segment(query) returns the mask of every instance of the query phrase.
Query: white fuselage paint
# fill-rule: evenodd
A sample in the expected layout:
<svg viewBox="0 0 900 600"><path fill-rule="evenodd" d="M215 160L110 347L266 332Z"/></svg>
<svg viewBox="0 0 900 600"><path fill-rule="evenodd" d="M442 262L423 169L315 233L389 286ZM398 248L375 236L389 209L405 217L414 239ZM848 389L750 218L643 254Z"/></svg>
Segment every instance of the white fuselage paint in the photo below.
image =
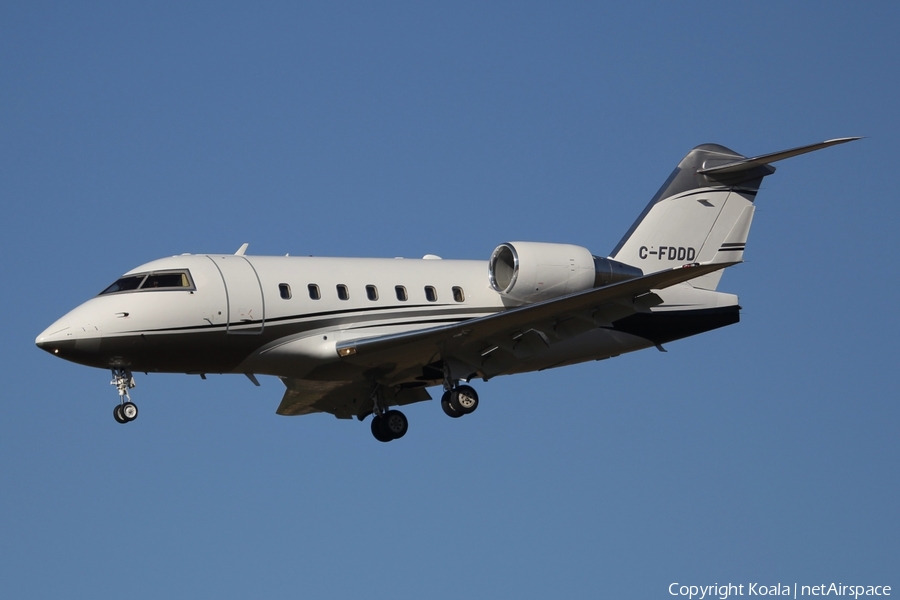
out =
<svg viewBox="0 0 900 600"><path fill-rule="evenodd" d="M183 255L157 260L140 266L125 274L188 268L196 290L127 291L97 296L77 307L42 332L36 340L44 347L58 345L60 356L87 365L104 368L121 367L141 371L196 373L254 373L300 377L321 363L340 362L334 348L335 342L421 329L488 315L506 309L509 301L490 288L486 262L463 260L296 257L215 255ZM504 373L524 372L612 356L653 345L644 338L605 329L592 329L556 343L550 348L524 356ZM338 285L346 286L350 298L339 299ZM407 300L397 299L396 286L405 288ZM375 286L377 300L368 298L366 286ZM282 298L280 285L290 286L290 298ZM309 285L317 286L319 299L311 298ZM427 286L434 287L434 300L425 295ZM462 302L454 294L454 286L463 292Z"/></svg>

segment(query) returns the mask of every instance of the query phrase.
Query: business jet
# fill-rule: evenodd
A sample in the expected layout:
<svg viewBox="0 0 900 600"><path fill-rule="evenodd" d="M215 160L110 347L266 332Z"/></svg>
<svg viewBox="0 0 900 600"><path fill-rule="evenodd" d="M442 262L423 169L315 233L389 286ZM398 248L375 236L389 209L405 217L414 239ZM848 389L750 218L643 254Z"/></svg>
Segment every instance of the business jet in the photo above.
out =
<svg viewBox="0 0 900 600"><path fill-rule="evenodd" d="M471 414L480 404L472 380L560 367L653 347L738 322L740 307L736 295L717 291L723 269L742 262L760 183L775 170L771 163L860 138L843 138L750 158L716 144L699 145L686 155L607 258L571 244L515 241L499 244L487 261L445 260L429 254L420 259L339 258L246 255L247 243L234 254L188 254L152 261L124 274L104 290L55 322L36 338L36 346L67 361L110 370L120 399L112 414L119 424L133 421L139 412L128 391L136 387L133 373L242 374L258 386L257 374L280 377L286 389L276 414L299 415L323 412L344 419L372 417L371 432L378 441L388 442L405 436L409 420L394 407L431 399L426 387L442 386L441 408L452 419Z"/></svg>

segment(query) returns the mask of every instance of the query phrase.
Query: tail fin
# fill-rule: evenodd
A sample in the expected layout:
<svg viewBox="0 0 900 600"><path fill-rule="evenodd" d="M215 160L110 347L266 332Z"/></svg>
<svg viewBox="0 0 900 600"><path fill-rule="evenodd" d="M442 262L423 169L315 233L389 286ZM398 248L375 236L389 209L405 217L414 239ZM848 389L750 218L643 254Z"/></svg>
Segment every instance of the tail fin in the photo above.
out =
<svg viewBox="0 0 900 600"><path fill-rule="evenodd" d="M860 138L837 139L785 151L748 158L720 145L704 143L690 151L672 173L610 255L611 259L641 268L646 273L694 262L732 262L741 261L754 212L754 200L764 177L776 172L770 163ZM696 287L713 290L717 287L722 270L690 282Z"/></svg>

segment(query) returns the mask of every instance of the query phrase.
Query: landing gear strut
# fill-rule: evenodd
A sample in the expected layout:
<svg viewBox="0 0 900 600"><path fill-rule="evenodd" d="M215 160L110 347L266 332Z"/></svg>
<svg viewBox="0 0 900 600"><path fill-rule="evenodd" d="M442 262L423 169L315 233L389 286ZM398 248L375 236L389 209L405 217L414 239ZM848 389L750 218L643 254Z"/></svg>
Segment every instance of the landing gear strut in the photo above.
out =
<svg viewBox="0 0 900 600"><path fill-rule="evenodd" d="M138 417L138 408L131 400L128 390L136 386L134 379L130 370L124 369L112 369L112 374L113 378L110 384L116 386L120 399L120 403L114 407L113 415L116 421L123 424L132 421Z"/></svg>

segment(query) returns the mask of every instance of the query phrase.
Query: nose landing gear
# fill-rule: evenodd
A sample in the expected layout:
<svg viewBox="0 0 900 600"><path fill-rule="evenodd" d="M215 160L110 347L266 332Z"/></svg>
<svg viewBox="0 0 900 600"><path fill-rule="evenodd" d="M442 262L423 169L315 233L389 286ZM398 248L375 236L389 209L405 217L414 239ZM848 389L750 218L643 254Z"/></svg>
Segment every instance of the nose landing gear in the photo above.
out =
<svg viewBox="0 0 900 600"><path fill-rule="evenodd" d="M123 404L116 405L113 412L115 420L119 423L127 423L137 418L138 412L137 406L131 402L126 402Z"/></svg>
<svg viewBox="0 0 900 600"><path fill-rule="evenodd" d="M110 384L116 386L120 399L120 403L114 407L113 415L116 421L123 424L132 421L138 417L138 408L131 400L128 390L136 387L134 379L130 370L124 369L112 369L112 374L113 378Z"/></svg>

